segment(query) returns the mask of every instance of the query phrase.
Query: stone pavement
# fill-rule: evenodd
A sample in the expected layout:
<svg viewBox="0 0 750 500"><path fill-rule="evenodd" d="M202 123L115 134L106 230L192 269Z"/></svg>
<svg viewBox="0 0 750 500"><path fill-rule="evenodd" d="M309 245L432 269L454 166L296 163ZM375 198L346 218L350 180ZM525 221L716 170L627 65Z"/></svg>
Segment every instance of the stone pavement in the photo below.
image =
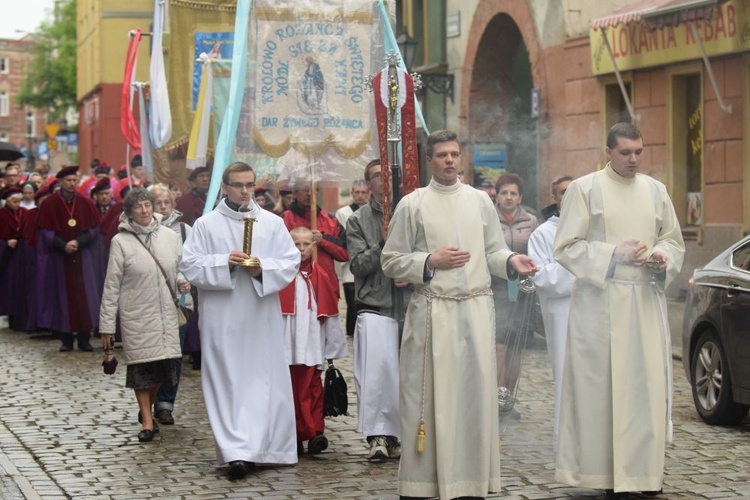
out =
<svg viewBox="0 0 750 500"><path fill-rule="evenodd" d="M351 416L327 420L330 449L315 457L302 456L297 466L265 468L242 481L231 483L214 464L213 442L201 393L199 372L186 370L175 410L176 426L164 426L153 443L137 443L137 408L133 392L124 388L124 366L112 377L102 375L100 353L57 353L59 343L43 336L1 330L2 362L0 377L0 499L123 499L306 498L396 498L397 461L373 465L365 460L365 442L356 432L356 403L351 376L351 357L339 364L349 383ZM709 427L698 420L680 363L675 361L675 443L668 447L664 498L742 498L750 495L750 425L729 428ZM518 407L523 419L509 424L503 436L502 453L503 492L492 497L516 499L603 498L602 492L570 488L554 482L554 460L551 445L553 402L551 375L546 351L537 347L526 351Z"/></svg>

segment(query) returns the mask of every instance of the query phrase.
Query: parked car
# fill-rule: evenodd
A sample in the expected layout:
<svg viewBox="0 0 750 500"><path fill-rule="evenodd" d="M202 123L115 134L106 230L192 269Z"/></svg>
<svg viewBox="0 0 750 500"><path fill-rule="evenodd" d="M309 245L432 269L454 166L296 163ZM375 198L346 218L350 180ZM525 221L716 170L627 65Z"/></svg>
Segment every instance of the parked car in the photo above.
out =
<svg viewBox="0 0 750 500"><path fill-rule="evenodd" d="M733 424L742 421L750 408L750 235L728 248L703 267L695 270L690 281L683 323L682 348L684 369L691 384L694 404L701 418L708 424Z"/></svg>

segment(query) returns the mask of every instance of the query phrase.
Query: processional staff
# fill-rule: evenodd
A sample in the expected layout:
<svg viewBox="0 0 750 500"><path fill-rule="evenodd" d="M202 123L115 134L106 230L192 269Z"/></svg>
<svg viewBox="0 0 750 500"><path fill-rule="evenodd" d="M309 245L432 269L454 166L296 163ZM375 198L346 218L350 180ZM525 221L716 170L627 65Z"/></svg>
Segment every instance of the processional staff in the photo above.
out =
<svg viewBox="0 0 750 500"><path fill-rule="evenodd" d="M386 239L391 215L402 197L419 187L419 171L417 151L414 90L422 85L417 75L410 75L398 66L400 56L395 52L389 52L386 58L387 66L372 78L371 85L373 92L381 162L381 174L383 181L383 232ZM405 315L403 288L393 286L392 291L392 304L393 316L398 325L399 339L402 335Z"/></svg>

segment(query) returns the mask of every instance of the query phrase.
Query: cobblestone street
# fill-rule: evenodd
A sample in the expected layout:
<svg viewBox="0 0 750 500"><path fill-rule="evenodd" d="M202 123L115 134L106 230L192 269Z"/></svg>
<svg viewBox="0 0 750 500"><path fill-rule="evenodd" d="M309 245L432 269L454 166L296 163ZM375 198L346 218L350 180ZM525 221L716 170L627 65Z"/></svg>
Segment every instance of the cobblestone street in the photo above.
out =
<svg viewBox="0 0 750 500"><path fill-rule="evenodd" d="M3 364L0 373L2 415L0 425L0 499L70 498L81 499L197 498L396 498L397 460L375 465L366 461L364 440L356 433L356 403L351 376L351 357L340 363L350 388L350 416L327 420L330 449L315 457L303 456L297 466L261 469L244 480L232 484L215 465L213 442L200 388L200 372L185 368L175 412L176 426L163 426L153 443L138 444L137 406L132 391L124 388L125 368L121 365L113 378L102 375L101 352L58 353L58 342L39 334L30 336L5 330L0 331ZM707 426L698 420L680 362L675 360L675 443L668 447L664 498L738 498L750 496L750 426L723 428ZM526 351L518 405L522 419L509 424L502 438L503 491L494 497L518 499L603 498L603 492L569 488L554 482L554 462L551 444L553 397L550 366L540 338L535 348Z"/></svg>

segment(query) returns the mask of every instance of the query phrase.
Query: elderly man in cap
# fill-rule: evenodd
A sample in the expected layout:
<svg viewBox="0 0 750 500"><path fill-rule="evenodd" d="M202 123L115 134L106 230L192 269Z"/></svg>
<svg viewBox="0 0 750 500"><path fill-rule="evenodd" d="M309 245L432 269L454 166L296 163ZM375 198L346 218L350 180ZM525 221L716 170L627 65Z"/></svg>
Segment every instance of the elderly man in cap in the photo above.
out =
<svg viewBox="0 0 750 500"><path fill-rule="evenodd" d="M98 326L100 299L98 284L98 275L102 270L102 249L98 230L99 218L96 206L91 200L76 192L78 166L69 166L60 170L56 176L62 189L47 200L39 209L37 225L38 299L46 307L39 309L38 326L59 332L62 343L60 351L64 352L73 350L73 332L78 332L78 346L80 350L91 351L90 332Z"/></svg>
<svg viewBox="0 0 750 500"><path fill-rule="evenodd" d="M95 203L100 218L104 216L113 205L115 205L111 183L109 177L103 177L98 180L90 192L91 197Z"/></svg>
<svg viewBox="0 0 750 500"><path fill-rule="evenodd" d="M176 202L176 209L183 213L181 220L191 226L192 226L197 219L203 215L206 199L210 184L211 175L208 167L199 167L190 172L189 179L193 186L192 190L179 198Z"/></svg>

